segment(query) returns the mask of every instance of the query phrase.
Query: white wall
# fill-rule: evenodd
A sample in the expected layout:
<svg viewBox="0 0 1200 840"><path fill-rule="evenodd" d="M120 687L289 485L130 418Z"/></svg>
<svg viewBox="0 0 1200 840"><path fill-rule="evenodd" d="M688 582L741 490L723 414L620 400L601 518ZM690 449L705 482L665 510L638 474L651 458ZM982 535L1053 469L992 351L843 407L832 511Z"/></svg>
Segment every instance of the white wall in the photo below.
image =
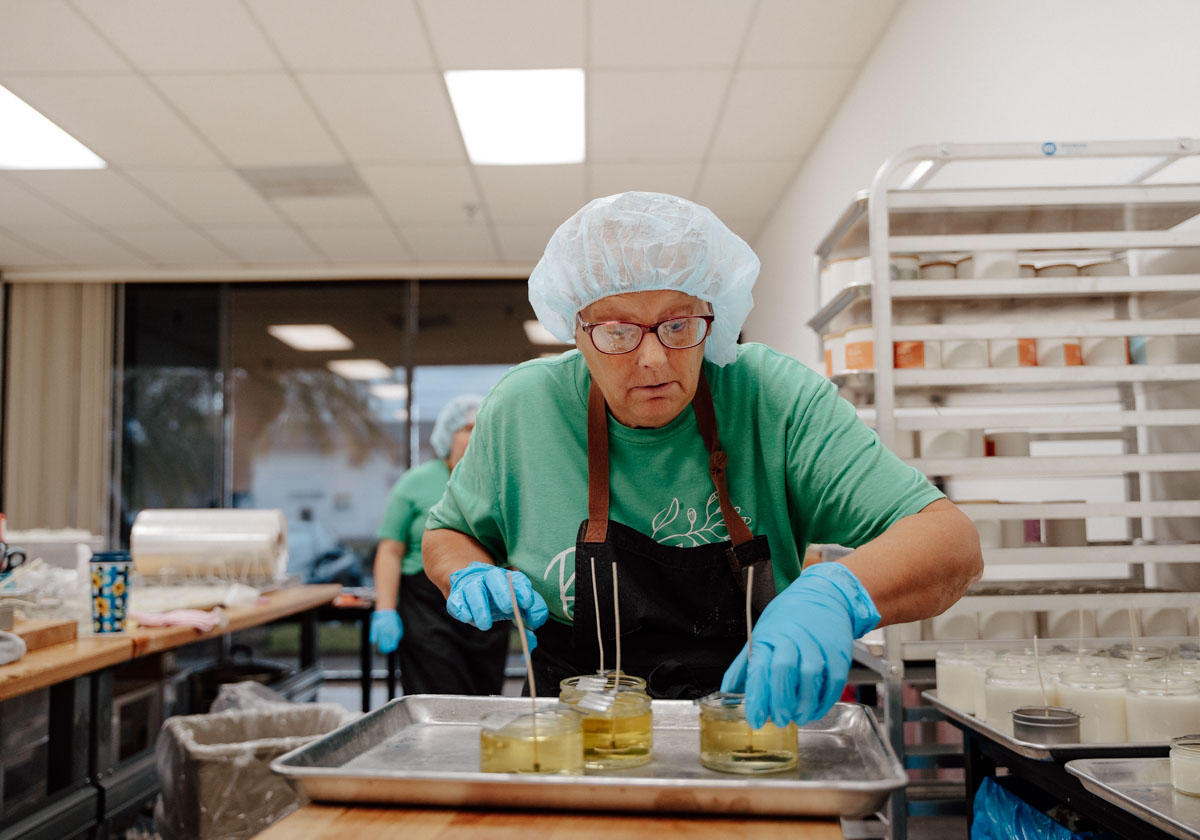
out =
<svg viewBox="0 0 1200 840"><path fill-rule="evenodd" d="M905 0L856 82L753 246L764 264L755 294L758 304L745 326L745 339L764 342L817 367L817 340L804 324L813 309L812 253L817 243L857 191L866 188L879 165L898 150L924 143L1038 140L1152 139L1200 135L1200 1L1184 0Z"/></svg>

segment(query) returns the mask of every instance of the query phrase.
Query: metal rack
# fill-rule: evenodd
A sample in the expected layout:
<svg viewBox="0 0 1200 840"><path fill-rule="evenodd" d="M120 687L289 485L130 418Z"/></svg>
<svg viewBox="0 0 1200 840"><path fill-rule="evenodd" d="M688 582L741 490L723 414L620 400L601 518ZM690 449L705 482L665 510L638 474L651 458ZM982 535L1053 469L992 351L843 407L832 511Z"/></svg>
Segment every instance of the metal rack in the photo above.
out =
<svg viewBox="0 0 1200 840"><path fill-rule="evenodd" d="M934 479L1124 476L1126 501L1100 504L972 504L966 513L975 519L1120 517L1127 521L1130 540L1082 547L1039 546L985 549L985 567L1109 563L1128 564L1134 581L1153 584L1157 564L1200 562L1200 544L1155 541L1155 522L1174 517L1200 518L1200 499L1155 498L1150 477L1171 472L1200 471L1200 435L1186 452L1153 452L1149 432L1162 427L1200 427L1200 407L1157 407L1151 390L1165 383L1200 382L1200 363L1054 367L895 369L892 351L894 341L963 339L1137 336L1200 336L1200 318L1152 317L1143 304L1157 294L1200 293L1200 273L894 281L889 270L892 255L1017 251L1027 261L1097 259L1147 249L1200 247L1200 200L1200 184L1148 184L1143 181L1177 160L1200 155L1200 141L1184 140L1142 142L955 144L919 146L901 152L880 166L871 186L850 204L815 250L815 276L819 277L832 258L858 254L871 257L871 283L858 282L836 291L807 323L820 335L830 325L869 305L874 332L875 370L848 370L832 378L886 445L893 448L899 433L952 429L1032 431L1048 438L1106 438L1122 441L1123 453L1098 456L915 458L908 461ZM945 189L924 187L942 168L966 162L1152 158L1131 183L1100 186L1017 186ZM1015 595L968 595L951 612L1057 609L1123 609L1129 607L1196 607L1197 593L1133 592L1034 594L1028 591ZM899 756L905 756L903 690L907 662L928 661L941 643L906 639L898 627L887 627L881 645L856 644L857 662L881 675L886 729ZM1113 305L1116 319L1103 321L1068 315L1059 320L1005 322L1002 301L1075 301L1102 296ZM993 307L998 316L979 323L901 324L892 316L915 302L953 305L972 300ZM902 792L892 799L887 819L890 838L904 840L906 804ZM956 413L941 413L937 406L954 401Z"/></svg>

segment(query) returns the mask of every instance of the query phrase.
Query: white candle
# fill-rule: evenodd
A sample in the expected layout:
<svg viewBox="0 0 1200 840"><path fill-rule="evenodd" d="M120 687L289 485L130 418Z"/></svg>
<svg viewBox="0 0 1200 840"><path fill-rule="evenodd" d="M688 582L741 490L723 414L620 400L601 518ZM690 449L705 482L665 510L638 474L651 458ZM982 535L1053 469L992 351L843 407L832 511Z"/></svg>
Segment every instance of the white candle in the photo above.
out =
<svg viewBox="0 0 1200 840"><path fill-rule="evenodd" d="M1172 785L1178 792L1194 796L1200 796L1200 738L1193 736L1174 738L1171 743L1170 762Z"/></svg>
<svg viewBox="0 0 1200 840"><path fill-rule="evenodd" d="M1128 740L1135 742L1151 741L1163 742L1182 735L1200 732L1200 686L1194 678L1164 674L1160 675L1134 677L1129 682L1126 695L1126 723Z"/></svg>
<svg viewBox="0 0 1200 840"><path fill-rule="evenodd" d="M936 686L939 700L959 710L969 714L975 714L975 669L977 663L990 662L995 658L991 651L937 651L935 663Z"/></svg>
<svg viewBox="0 0 1200 840"><path fill-rule="evenodd" d="M1042 689L1037 675L1034 671L1021 668L1000 666L989 669L985 685L986 720L989 725L1009 736L1013 735L1012 711L1022 706L1033 705L1044 705Z"/></svg>
<svg viewBox="0 0 1200 840"><path fill-rule="evenodd" d="M1126 680L1123 674L1105 670L1068 670L1060 674L1058 688L1059 705L1072 709L1081 715L1080 738L1082 743L1101 743L1122 742L1127 740L1125 714L1125 688Z"/></svg>

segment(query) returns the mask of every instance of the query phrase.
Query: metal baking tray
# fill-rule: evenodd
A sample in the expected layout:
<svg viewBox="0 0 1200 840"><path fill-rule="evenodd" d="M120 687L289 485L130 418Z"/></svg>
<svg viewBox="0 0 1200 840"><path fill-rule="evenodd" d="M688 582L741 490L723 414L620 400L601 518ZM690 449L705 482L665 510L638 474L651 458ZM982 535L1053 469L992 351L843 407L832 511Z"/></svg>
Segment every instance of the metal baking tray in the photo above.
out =
<svg viewBox="0 0 1200 840"><path fill-rule="evenodd" d="M889 794L905 785L906 775L869 709L857 704L839 703L822 719L800 728L798 768L766 776L742 777L710 771L699 764L699 709L687 700L652 700L654 723L654 760L641 767L571 776L480 773L479 722L486 713L509 709L517 713L530 709L528 698L414 695L398 698L329 734L271 762L272 770L290 779L310 799L324 801L502 808L824 816L863 816L881 809ZM557 699L538 699L538 705L553 706Z"/></svg>
<svg viewBox="0 0 1200 840"><path fill-rule="evenodd" d="M921 696L929 701L950 720L983 735L1020 755L1036 760L1063 762L1075 759L1119 756L1125 758L1167 756L1171 745L1167 742L1128 742L1061 744L1041 744L1019 740L995 728L984 721L938 700L936 691L924 691Z"/></svg>
<svg viewBox="0 0 1200 840"><path fill-rule="evenodd" d="M1094 795L1130 812L1163 831L1184 840L1200 840L1200 798L1178 793L1171 785L1169 758L1110 758L1106 759L1081 759L1068 762L1065 766L1067 771L1080 779L1084 787Z"/></svg>

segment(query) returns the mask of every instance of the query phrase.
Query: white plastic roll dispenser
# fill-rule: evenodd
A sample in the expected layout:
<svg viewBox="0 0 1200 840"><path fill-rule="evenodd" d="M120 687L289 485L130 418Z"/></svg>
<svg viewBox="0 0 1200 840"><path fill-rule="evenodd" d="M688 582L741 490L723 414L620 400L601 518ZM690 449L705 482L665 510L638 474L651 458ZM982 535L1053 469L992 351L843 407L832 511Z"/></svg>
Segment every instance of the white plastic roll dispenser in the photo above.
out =
<svg viewBox="0 0 1200 840"><path fill-rule="evenodd" d="M213 577L231 580L278 580L285 576L287 564L287 522L282 510L234 509L146 509L137 515L131 530L130 549L135 569L144 576Z"/></svg>

